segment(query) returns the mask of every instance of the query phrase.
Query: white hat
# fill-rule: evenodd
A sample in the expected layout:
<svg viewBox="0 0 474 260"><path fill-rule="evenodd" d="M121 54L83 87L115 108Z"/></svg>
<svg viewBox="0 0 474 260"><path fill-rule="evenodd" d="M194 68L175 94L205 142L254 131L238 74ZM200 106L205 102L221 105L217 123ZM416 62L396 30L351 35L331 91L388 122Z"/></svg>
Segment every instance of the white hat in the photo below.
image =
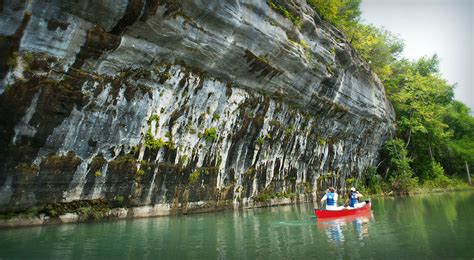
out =
<svg viewBox="0 0 474 260"><path fill-rule="evenodd" d="M354 187L350 187L352 188L349 190L354 191L356 190Z"/></svg>

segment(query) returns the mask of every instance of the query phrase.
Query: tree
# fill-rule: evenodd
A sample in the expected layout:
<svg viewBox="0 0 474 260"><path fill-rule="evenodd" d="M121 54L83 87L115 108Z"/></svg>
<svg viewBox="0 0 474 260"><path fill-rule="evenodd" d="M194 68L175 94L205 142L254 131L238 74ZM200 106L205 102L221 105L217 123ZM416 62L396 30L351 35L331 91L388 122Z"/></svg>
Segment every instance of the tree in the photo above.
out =
<svg viewBox="0 0 474 260"><path fill-rule="evenodd" d="M469 114L470 110L466 105L458 101L454 101L447 107L447 111L444 116L444 120L449 127L453 134L451 139L447 146L446 155L443 161L443 165L449 170L449 173L454 174L460 173L465 170L464 166L466 163L472 167L474 164L474 118Z"/></svg>
<svg viewBox="0 0 474 260"><path fill-rule="evenodd" d="M409 164L413 161L408 157L408 153L405 147L405 143L400 139L392 139L385 143L383 152L388 160L386 172L391 174L385 176L385 179L388 179L392 185L392 189L399 192L407 192L411 189L417 185L417 179L413 177L413 173Z"/></svg>
<svg viewBox="0 0 474 260"><path fill-rule="evenodd" d="M307 0L307 3L318 13L325 19L330 22L343 31L356 24L359 22L361 13L360 8L361 0Z"/></svg>
<svg viewBox="0 0 474 260"><path fill-rule="evenodd" d="M363 58L369 63L371 68L379 77L383 81L387 80L392 74L392 64L396 61L403 50L404 46L403 42L399 38L388 31L383 29L379 29L371 25L357 24L347 29L346 33L352 45Z"/></svg>

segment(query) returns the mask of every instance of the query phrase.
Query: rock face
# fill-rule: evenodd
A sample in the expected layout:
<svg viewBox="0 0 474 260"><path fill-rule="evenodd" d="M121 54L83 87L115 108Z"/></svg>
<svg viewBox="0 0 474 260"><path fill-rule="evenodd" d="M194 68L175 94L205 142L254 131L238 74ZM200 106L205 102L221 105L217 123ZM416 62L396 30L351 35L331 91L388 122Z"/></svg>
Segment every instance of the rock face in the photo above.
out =
<svg viewBox="0 0 474 260"><path fill-rule="evenodd" d="M275 203L315 199L316 192L331 185L344 190L347 178L359 178L367 167L376 163L379 149L393 128L394 114L379 81L353 50L341 33L325 22L303 1L272 1L236 0L214 1L185 0L44 1L5 0L0 2L0 116L0 212L24 211L33 208L54 210L54 205L97 200L111 207L125 206L135 209L126 214L141 216L212 210L229 207L253 207L270 200ZM301 17L297 24L282 16L277 6Z"/></svg>

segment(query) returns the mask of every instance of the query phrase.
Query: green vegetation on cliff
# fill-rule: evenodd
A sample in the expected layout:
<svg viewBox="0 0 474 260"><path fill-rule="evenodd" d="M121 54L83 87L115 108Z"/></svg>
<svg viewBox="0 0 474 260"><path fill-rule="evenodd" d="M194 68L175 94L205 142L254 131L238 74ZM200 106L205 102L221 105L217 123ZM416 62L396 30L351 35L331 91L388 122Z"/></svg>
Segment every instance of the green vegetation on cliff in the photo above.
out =
<svg viewBox="0 0 474 260"><path fill-rule="evenodd" d="M395 109L397 129L393 140L387 141L384 147L381 161L377 168L369 169L365 175L365 184L373 192L390 191L405 192L421 186L428 188L442 188L462 185L461 179L465 178L466 165L474 166L474 118L470 116L468 107L454 98L453 86L440 76L438 56L424 57L414 61L400 57L404 46L402 41L389 32L371 25L365 25L360 22L360 0L307 0L308 4L325 20L340 29L346 36L353 47L379 77L385 87L387 95Z"/></svg>

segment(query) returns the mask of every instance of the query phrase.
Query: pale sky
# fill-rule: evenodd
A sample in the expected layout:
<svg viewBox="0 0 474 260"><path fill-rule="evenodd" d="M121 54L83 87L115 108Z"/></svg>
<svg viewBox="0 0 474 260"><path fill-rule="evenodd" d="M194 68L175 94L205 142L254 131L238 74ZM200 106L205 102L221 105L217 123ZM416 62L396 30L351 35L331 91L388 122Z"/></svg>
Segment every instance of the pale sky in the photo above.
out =
<svg viewBox="0 0 474 260"><path fill-rule="evenodd" d="M471 114L474 114L474 33L474 0L362 0L361 6L363 22L367 24L373 24L378 27L383 27L396 34L405 42L404 58L415 59L425 55L438 54L440 61L440 70L442 75L451 84L457 83L455 90L455 98L468 105L471 109Z"/></svg>

